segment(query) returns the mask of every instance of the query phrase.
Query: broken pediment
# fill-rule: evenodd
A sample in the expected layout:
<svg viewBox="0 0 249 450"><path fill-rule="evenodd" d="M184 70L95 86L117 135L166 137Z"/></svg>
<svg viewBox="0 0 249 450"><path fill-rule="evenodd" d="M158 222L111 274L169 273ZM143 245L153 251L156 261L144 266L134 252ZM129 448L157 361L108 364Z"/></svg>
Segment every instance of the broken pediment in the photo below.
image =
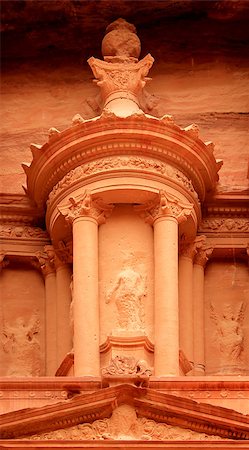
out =
<svg viewBox="0 0 249 450"><path fill-rule="evenodd" d="M192 400L159 392L153 389L137 387L126 384L101 389L89 394L78 394L69 400L52 405L15 411L2 415L0 421L0 434L3 439L39 439L105 440L175 440L236 439L244 440L249 438L249 417L229 409L207 404L198 403ZM73 387L68 386L68 397L73 395Z"/></svg>
<svg viewBox="0 0 249 450"><path fill-rule="evenodd" d="M114 409L110 418L106 418L94 421L93 423L84 423L65 429L61 429L32 436L28 439L37 440L43 439L48 440L147 440L207 440L219 440L223 438L214 435L210 436L205 433L199 433L192 430L170 425L152 420L145 417L138 417L135 407L125 404Z"/></svg>

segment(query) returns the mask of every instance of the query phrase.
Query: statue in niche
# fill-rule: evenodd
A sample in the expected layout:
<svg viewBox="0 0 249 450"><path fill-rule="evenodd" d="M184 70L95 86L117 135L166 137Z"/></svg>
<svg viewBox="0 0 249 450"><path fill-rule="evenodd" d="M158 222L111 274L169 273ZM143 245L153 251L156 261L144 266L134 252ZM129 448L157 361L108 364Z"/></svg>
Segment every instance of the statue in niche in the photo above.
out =
<svg viewBox="0 0 249 450"><path fill-rule="evenodd" d="M211 317L214 322L216 326L216 333L215 340L219 347L223 361L221 362L228 364L241 362L243 350L244 350L244 335L242 327L244 318L245 306L242 301L238 309L237 314L235 314L231 305L227 304L224 308L223 313L219 316L216 312L212 302L210 306L211 312Z"/></svg>
<svg viewBox="0 0 249 450"><path fill-rule="evenodd" d="M21 317L16 319L13 326L9 324L4 324L2 344L4 351L10 355L10 364L7 372L7 376L40 376L41 364L40 344L38 339L38 335L40 331L40 323L37 312L31 316L31 317L28 323Z"/></svg>
<svg viewBox="0 0 249 450"><path fill-rule="evenodd" d="M118 275L113 287L108 294L106 298L106 303L110 303L114 299L117 308L118 316L118 324L121 330L131 331L144 329L144 303L143 301L146 295L146 288L145 283L140 273L136 272L130 265L122 270Z"/></svg>

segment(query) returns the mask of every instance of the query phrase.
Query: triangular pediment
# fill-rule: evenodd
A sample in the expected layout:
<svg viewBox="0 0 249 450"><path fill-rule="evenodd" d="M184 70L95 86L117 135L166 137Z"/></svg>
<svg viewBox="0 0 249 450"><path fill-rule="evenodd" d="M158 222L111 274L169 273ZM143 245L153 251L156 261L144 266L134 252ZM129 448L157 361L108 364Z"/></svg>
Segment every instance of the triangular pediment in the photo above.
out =
<svg viewBox="0 0 249 450"><path fill-rule="evenodd" d="M4 414L0 417L0 434L3 439L9 439L30 438L36 434L36 439L125 439L155 440L176 439L189 440L204 439L213 437L227 439L249 439L249 417L229 409L211 405L198 403L192 400L159 392L153 389L137 387L129 384L124 384L99 390L89 394L78 394L74 398L52 405L21 410Z"/></svg>

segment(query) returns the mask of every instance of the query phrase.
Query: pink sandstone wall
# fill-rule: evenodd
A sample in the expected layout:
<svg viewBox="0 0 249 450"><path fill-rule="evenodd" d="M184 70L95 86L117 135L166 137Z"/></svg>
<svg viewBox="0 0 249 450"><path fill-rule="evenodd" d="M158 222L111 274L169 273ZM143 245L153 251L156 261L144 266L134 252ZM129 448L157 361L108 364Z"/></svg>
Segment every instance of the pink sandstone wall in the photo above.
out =
<svg viewBox="0 0 249 450"><path fill-rule="evenodd" d="M248 111L249 66L238 57L230 58L217 53L217 57L208 55L189 58L179 54L168 60L166 53L161 60L156 60L150 74L153 79L147 86L147 90L156 96L155 103L159 116L166 113L172 114L179 125L186 126L193 122L200 126L201 136L204 140L212 140L216 143L215 156L224 160L224 164L220 171L219 190L224 191L244 190L248 188L247 172L248 168L248 115L244 114ZM21 167L21 161L31 162L31 154L28 146L33 142L42 144L46 141L48 129L53 126L62 130L69 126L72 118L77 112L83 115L96 115L85 103L86 98L92 97L92 103L98 90L92 82L92 75L85 60L82 64L80 59L56 60L9 62L2 72L2 110L1 114L2 136L2 149L0 158L1 174L1 191L12 193L22 192L21 184L25 184L25 176Z"/></svg>
<svg viewBox="0 0 249 450"><path fill-rule="evenodd" d="M234 260L217 260L208 264L205 277L205 323L206 353L206 371L207 375L215 374L226 375L230 374L243 373L248 375L249 347L249 314L248 307L249 288L248 269L247 264L242 261Z"/></svg>
<svg viewBox="0 0 249 450"><path fill-rule="evenodd" d="M18 266L13 266L10 268L6 268L3 272L0 279L0 287L1 297L5 299L1 306L0 317L2 334L0 345L0 376L27 376L32 375L37 376L41 376L45 374L44 344L45 334L44 316L45 312L44 285L42 277L38 271Z"/></svg>

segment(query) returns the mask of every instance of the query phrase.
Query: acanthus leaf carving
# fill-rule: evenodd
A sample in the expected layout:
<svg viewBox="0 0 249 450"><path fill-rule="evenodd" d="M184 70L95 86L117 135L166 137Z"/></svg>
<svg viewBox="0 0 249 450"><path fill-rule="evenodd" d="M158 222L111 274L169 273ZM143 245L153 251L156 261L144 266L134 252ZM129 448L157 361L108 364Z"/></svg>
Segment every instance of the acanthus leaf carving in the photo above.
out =
<svg viewBox="0 0 249 450"><path fill-rule="evenodd" d="M211 256L213 252L213 248L212 246L208 244L207 239L205 235L201 235L196 237L195 242L195 249L194 264L200 265L204 267Z"/></svg>
<svg viewBox="0 0 249 450"><path fill-rule="evenodd" d="M65 216L66 221L72 224L74 220L80 217L88 217L94 219L99 225L105 223L106 218L110 215L112 211L114 206L110 204L106 204L100 199L93 200L91 195L89 191L85 191L81 197L81 198L76 200L74 197L69 197L69 206L59 208L59 210L63 216Z"/></svg>
<svg viewBox="0 0 249 450"><path fill-rule="evenodd" d="M0 254L0 272L6 267L8 266L9 262L9 260L5 258L6 255L4 251L1 251Z"/></svg>
<svg viewBox="0 0 249 450"><path fill-rule="evenodd" d="M55 273L55 253L54 249L52 245L46 245L43 252L40 251L36 253L36 255L39 265L44 276L46 276L51 273Z"/></svg>
<svg viewBox="0 0 249 450"><path fill-rule="evenodd" d="M155 201L152 201L144 205L134 207L134 209L144 217L146 222L152 224L158 219L164 217L172 217L176 219L179 224L186 221L188 216L191 214L193 208L193 204L184 204L175 197L168 193L164 190L160 190L158 197Z"/></svg>

